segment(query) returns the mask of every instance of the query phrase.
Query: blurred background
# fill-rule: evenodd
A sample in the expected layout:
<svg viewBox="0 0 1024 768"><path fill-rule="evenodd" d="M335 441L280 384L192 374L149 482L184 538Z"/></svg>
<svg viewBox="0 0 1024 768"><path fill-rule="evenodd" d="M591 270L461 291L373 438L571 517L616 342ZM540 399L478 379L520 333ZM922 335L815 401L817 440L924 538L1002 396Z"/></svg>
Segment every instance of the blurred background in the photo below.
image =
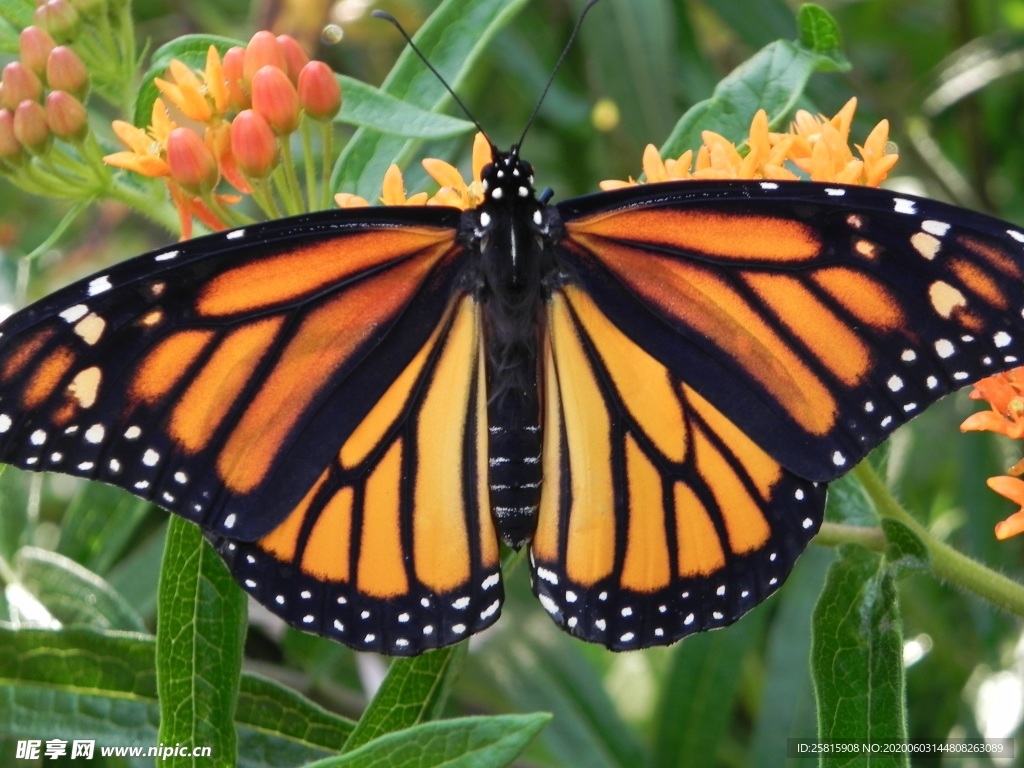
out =
<svg viewBox="0 0 1024 768"><path fill-rule="evenodd" d="M556 717L522 759L522 765L653 766L777 766L789 737L812 737L817 733L809 668L810 616L833 551L812 544L779 594L732 627L664 649L616 655L569 638L556 630L530 594L525 566L510 574L504 619L475 641L450 705L451 714L552 711ZM853 95L860 103L852 135L859 144L879 119L887 118L901 159L886 186L946 200L1024 224L1024 0L822 0L842 29L850 71L813 77L803 108L831 116ZM796 38L795 3L778 0L604 0L591 14L526 139L524 153L537 168L537 186L554 188L556 200L596 190L600 179L638 176L644 144L661 144L685 109L708 96L721 77L772 40ZM899 585L904 626L909 731L912 738L1020 736L1024 693L1024 645L1020 622L925 575L908 575ZM976 406L962 393L937 405L896 435L880 461L905 506L952 545L1017 579L1024 579L1024 539L996 542L992 526L1013 510L983 483L1021 458L1018 445L983 434L961 435L956 427ZM261 27L295 36L309 52L338 71L376 85L384 79L403 46L393 28L367 15L375 6L389 11L412 33L437 4L414 0L222 0L134 1L138 35L152 49L184 33L203 32L246 40ZM119 491L55 475L39 476L7 470L0 477L0 520L18 505L35 505L42 521L32 544L62 552L107 579L151 621L166 515ZM516 142L583 4L566 0L538 0L527 6L489 46L459 94L499 146ZM285 683L333 710L356 717L387 663L287 629L253 604L247 652L251 668ZM78 219L53 251L42 256L27 293L31 297L173 238L113 204L103 204ZM0 179L0 301L12 301L19 257L43 241L68 210L64 203L25 195ZM420 156L447 156L468 173L470 140L424 145ZM983 759L918 757L913 765L993 765ZM833 506L859 496L851 482L832 493ZM424 178L414 169L407 178L412 193ZM73 528L62 524L75 509Z"/></svg>

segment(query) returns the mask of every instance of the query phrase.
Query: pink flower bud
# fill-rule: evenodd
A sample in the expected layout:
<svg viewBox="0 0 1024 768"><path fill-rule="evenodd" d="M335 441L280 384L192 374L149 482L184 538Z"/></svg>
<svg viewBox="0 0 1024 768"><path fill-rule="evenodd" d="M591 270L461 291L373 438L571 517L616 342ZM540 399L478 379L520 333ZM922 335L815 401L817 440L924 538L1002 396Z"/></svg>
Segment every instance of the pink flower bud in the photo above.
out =
<svg viewBox="0 0 1024 768"><path fill-rule="evenodd" d="M198 135L192 129L179 127L171 131L166 142L166 152L171 178L175 181L187 192L197 195L210 191L219 181L219 171L217 162L213 154Z"/></svg>
<svg viewBox="0 0 1024 768"><path fill-rule="evenodd" d="M0 109L0 160L15 165L25 158L24 150L14 131L14 120L13 111L6 109Z"/></svg>
<svg viewBox="0 0 1024 768"><path fill-rule="evenodd" d="M253 110L244 110L235 117L231 124L230 133L232 154L238 167L243 173L252 178L264 178L273 170L278 161L278 141L268 122L259 114Z"/></svg>
<svg viewBox="0 0 1024 768"><path fill-rule="evenodd" d="M303 67L298 76L298 92L299 102L303 110L312 117L319 120L332 120L340 109L342 98L340 84L331 69L325 63L318 61L311 61Z"/></svg>
<svg viewBox="0 0 1024 768"><path fill-rule="evenodd" d="M19 52L22 63L38 76L42 77L46 70L47 59L56 44L48 33L40 27L30 26L21 31L19 42Z"/></svg>
<svg viewBox="0 0 1024 768"><path fill-rule="evenodd" d="M309 57L295 39L288 35L282 34L276 38L285 61L285 70L293 84L296 83L300 72L305 65L310 61Z"/></svg>
<svg viewBox="0 0 1024 768"><path fill-rule="evenodd" d="M253 109L267 121L277 135L288 135L298 128L300 113L298 95L295 88L283 70L272 66L264 66L255 73L252 79L252 99Z"/></svg>
<svg viewBox="0 0 1024 768"><path fill-rule="evenodd" d="M48 58L46 68L47 81L51 89L67 91L81 100L88 91L89 75L85 65L80 58L71 48L64 46L58 46L53 49Z"/></svg>
<svg viewBox="0 0 1024 768"><path fill-rule="evenodd" d="M45 111L42 105L36 101L24 100L17 107L14 112L13 127L14 134L21 145L34 154L42 154L49 148L52 138L47 122Z"/></svg>
<svg viewBox="0 0 1024 768"><path fill-rule="evenodd" d="M43 93L43 86L39 77L21 61L15 61L4 66L2 79L3 85L3 105L10 109L15 110L22 101L40 101Z"/></svg>
<svg viewBox="0 0 1024 768"><path fill-rule="evenodd" d="M72 95L63 91L52 91L46 98L45 110L48 125L53 134L60 139L74 142L81 141L86 135L88 131L88 118L86 110L80 101Z"/></svg>
<svg viewBox="0 0 1024 768"><path fill-rule="evenodd" d="M228 104L235 110L247 109L250 105L250 100L243 86L245 49L236 46L229 49L225 54L222 61L222 72L228 92Z"/></svg>
<svg viewBox="0 0 1024 768"><path fill-rule="evenodd" d="M80 30L81 24L80 16L73 6L65 0L48 0L43 4L38 6L33 14L35 23L49 33L56 42L68 42L74 39Z"/></svg>
<svg viewBox="0 0 1024 768"><path fill-rule="evenodd" d="M245 51L243 66L243 80L246 85L250 84L256 72L266 66L277 68L283 72L287 72L287 64L284 54L276 37L270 31L259 31L253 35Z"/></svg>

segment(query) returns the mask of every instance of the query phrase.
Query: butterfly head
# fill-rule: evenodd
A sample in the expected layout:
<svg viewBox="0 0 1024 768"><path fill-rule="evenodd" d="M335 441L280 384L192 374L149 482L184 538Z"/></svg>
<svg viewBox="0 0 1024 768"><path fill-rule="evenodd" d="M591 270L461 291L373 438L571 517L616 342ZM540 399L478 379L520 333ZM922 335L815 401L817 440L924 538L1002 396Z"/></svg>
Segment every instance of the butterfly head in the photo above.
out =
<svg viewBox="0 0 1024 768"><path fill-rule="evenodd" d="M509 152L493 151L494 160L481 171L481 183L488 201L508 204L515 200L533 200L535 196L533 184L533 167L519 157L518 148L514 146Z"/></svg>

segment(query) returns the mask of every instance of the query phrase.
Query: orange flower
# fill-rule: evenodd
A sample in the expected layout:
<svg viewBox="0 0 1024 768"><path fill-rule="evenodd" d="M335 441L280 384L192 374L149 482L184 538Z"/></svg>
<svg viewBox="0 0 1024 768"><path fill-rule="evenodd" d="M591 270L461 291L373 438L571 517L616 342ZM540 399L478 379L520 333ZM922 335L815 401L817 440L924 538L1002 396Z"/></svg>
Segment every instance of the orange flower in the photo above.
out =
<svg viewBox="0 0 1024 768"><path fill-rule="evenodd" d="M441 186L437 193L427 201L427 205L448 205L466 210L477 206L484 200L484 194L481 182L481 175L483 167L492 161L491 147L486 138L481 133L477 133L474 139L472 158L473 177L471 182L467 183L456 168L443 160L428 157L421 162L424 168Z"/></svg>
<svg viewBox="0 0 1024 768"><path fill-rule="evenodd" d="M116 135L130 150L111 154L104 157L104 162L113 166L127 169L148 177L155 178L168 177L170 170L166 162L166 143L169 135L177 126L169 117L163 101L158 98L154 103L151 115L151 123L148 130L136 127L124 121L115 120L112 126Z"/></svg>
<svg viewBox="0 0 1024 768"><path fill-rule="evenodd" d="M898 159L895 153L885 153L888 145L888 122L882 120L871 133L863 147L857 146L861 159L854 158L849 142L849 132L857 100L851 99L833 118L815 117L805 111L798 111L789 132L770 133L766 111L758 110L751 123L749 135L740 148L712 130L703 132L701 146L695 156L689 151L674 160L662 161L654 145L648 145L643 155L643 168L647 183L675 180L702 179L748 179L797 180L798 176L785 166L789 163L806 173L812 181L878 186ZM631 177L628 181L608 180L601 182L601 188L607 190L637 184Z"/></svg>
<svg viewBox="0 0 1024 768"><path fill-rule="evenodd" d="M1024 366L986 378L974 384L970 399L988 401L990 409L972 414L961 424L960 431L993 431L1017 440L1024 437ZM991 489L1023 507L1024 503L1024 481L1016 477L999 476L991 478L986 482ZM1024 507L995 527L996 537L1001 540L1024 532ZM1009 469L1012 476L1024 474L1024 459Z"/></svg>
<svg viewBox="0 0 1024 768"><path fill-rule="evenodd" d="M394 206L417 205L424 205L427 201L427 194L423 192L418 193L409 198L406 197L401 171L396 164L391 164L385 174L384 178L381 202L385 205Z"/></svg>

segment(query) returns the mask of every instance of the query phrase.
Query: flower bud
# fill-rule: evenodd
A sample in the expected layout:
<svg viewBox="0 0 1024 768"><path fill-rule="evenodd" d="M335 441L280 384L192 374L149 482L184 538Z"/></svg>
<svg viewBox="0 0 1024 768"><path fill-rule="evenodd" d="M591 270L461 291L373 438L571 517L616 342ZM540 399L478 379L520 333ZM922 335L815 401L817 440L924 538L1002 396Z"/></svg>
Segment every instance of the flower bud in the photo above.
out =
<svg viewBox="0 0 1024 768"><path fill-rule="evenodd" d="M300 112L298 96L295 88L283 70L272 66L264 66L255 73L252 79L252 99L253 109L267 121L277 135L288 135L298 128Z"/></svg>
<svg viewBox="0 0 1024 768"><path fill-rule="evenodd" d="M236 46L229 49L224 55L222 62L222 72L228 92L228 103L230 107L239 111L250 107L251 103L246 91L243 87L243 73L244 67L245 49Z"/></svg>
<svg viewBox="0 0 1024 768"><path fill-rule="evenodd" d="M294 38L283 33L276 38L285 62L285 70L293 84L297 82L299 74L303 67L310 61L309 57Z"/></svg>
<svg viewBox="0 0 1024 768"><path fill-rule="evenodd" d="M66 141L77 142L85 138L89 128L87 112L81 102L71 94L63 91L52 91L46 98L45 110L48 126L55 136Z"/></svg>
<svg viewBox="0 0 1024 768"><path fill-rule="evenodd" d="M43 154L49 148L52 138L47 122L45 111L42 105L36 101L24 100L17 107L14 112L13 127L14 134L21 145L34 154Z"/></svg>
<svg viewBox="0 0 1024 768"><path fill-rule="evenodd" d="M259 114L253 110L244 110L237 115L232 122L230 131L231 151L238 168L250 178L265 178L277 165L279 148L275 134L267 121Z"/></svg>
<svg viewBox="0 0 1024 768"><path fill-rule="evenodd" d="M217 162L213 154L198 135L189 128L176 128L169 133L166 144L166 154L171 176L186 192L198 195L210 191L219 180L219 172Z"/></svg>
<svg viewBox="0 0 1024 768"><path fill-rule="evenodd" d="M77 54L71 48L64 46L58 46L53 49L48 58L46 66L46 76L50 89L66 91L82 100L88 91L89 75L85 65Z"/></svg>
<svg viewBox="0 0 1024 768"><path fill-rule="evenodd" d="M2 77L3 87L3 106L14 111L23 100L40 102L43 92L43 86L39 77L23 63L19 61L8 63L4 68Z"/></svg>
<svg viewBox="0 0 1024 768"><path fill-rule="evenodd" d="M339 83L331 69L322 61L311 61L303 67L298 76L298 96L301 107L308 115L318 120L332 120L340 109L342 97Z"/></svg>
<svg viewBox="0 0 1024 768"><path fill-rule="evenodd" d="M8 109L0 109L0 160L11 165L18 165L26 157L23 148L14 131L14 119L13 112Z"/></svg>
<svg viewBox="0 0 1024 768"><path fill-rule="evenodd" d="M34 13L35 24L47 31L55 41L63 43L73 40L77 35L81 26L81 19L74 7L65 0L48 0L43 4L37 7Z"/></svg>
<svg viewBox="0 0 1024 768"><path fill-rule="evenodd" d="M19 52L22 63L38 76L43 77L46 71L47 59L56 44L48 33L40 27L30 26L21 31L19 42Z"/></svg>
<svg viewBox="0 0 1024 768"><path fill-rule="evenodd" d="M276 37L270 31L259 31L253 35L245 51L243 65L243 80L246 85L250 84L257 71L267 66L279 69L283 73L287 71L287 64L284 54Z"/></svg>

